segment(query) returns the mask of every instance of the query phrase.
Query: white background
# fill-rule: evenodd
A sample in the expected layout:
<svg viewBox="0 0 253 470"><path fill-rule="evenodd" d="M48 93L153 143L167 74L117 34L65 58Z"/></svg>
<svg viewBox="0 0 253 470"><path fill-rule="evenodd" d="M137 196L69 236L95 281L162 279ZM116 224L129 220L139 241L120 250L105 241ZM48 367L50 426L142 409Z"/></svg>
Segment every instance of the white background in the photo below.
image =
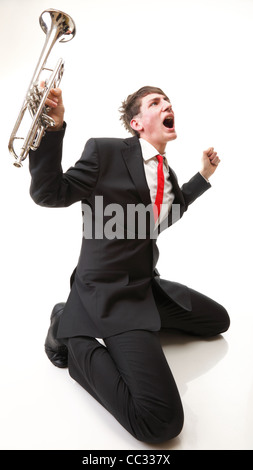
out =
<svg viewBox="0 0 253 470"><path fill-rule="evenodd" d="M44 341L53 304L67 299L69 291L69 277L78 260L82 233L81 209L79 203L67 209L47 209L36 206L29 196L30 179L27 161L22 169L16 169L8 152L8 140L45 39L38 20L43 10L50 7L61 9L73 17L77 30L76 37L68 43L55 46L52 56L65 58L65 73L61 84L66 110L67 131L64 143L63 166L65 170L77 161L88 137L114 136L122 137L129 136L119 122L118 109L123 99L143 85L161 86L171 99L175 113L178 139L167 146L168 160L178 175L181 185L198 170L203 150L210 146L216 147L222 161L218 170L211 180L212 188L192 206L181 221L159 238L160 258L158 267L162 277L184 283L212 297L225 306L231 315L231 328L224 336L204 342L179 335L161 338L166 356L176 379L185 411L185 426L179 437L156 448L171 449L253 449L252 310L252 190L253 28L253 0L79 0L50 2L43 0L0 0L1 106L1 333L1 412L0 447L6 449L146 449L151 447L134 439L64 371L53 367L44 353Z"/></svg>

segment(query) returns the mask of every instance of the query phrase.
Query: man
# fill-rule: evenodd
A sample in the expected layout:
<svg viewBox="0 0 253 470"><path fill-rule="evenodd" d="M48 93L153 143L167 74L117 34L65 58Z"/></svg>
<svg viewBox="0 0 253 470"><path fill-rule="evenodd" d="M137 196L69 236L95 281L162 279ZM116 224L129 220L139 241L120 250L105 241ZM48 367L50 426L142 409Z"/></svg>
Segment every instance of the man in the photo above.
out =
<svg viewBox="0 0 253 470"><path fill-rule="evenodd" d="M122 104L121 119L133 137L125 139L98 138L89 140L79 161L64 174L61 168L62 144L65 130L64 113L61 90L52 90L47 103L51 108L51 115L56 123L55 129L47 132L38 151L30 153L31 195L36 203L50 207L65 207L82 200L85 232L90 236L84 236L78 265L71 278L71 291L66 304L56 304L51 316L51 323L45 343L46 353L53 364L59 367L69 367L69 373L137 439L155 444L179 435L183 425L183 409L177 388L159 342L158 331L162 329L177 329L193 335L212 336L226 331L229 326L229 316L221 305L183 285L161 279L155 267L158 259L158 252L155 235L173 223L173 206L178 209L177 214L180 218L192 202L210 187L209 179L216 170L220 160L213 147L203 152L201 171L180 189L174 172L168 165L165 153L167 143L176 138L175 119L170 101L161 89L153 87L144 87L128 97ZM122 207L123 217L120 221L120 235L106 236L106 226L112 218L111 207ZM151 206L155 211L144 211L144 219L134 218L129 226L128 222L129 208L140 206L145 209ZM103 212L97 201L102 197ZM103 338L104 345L95 338Z"/></svg>

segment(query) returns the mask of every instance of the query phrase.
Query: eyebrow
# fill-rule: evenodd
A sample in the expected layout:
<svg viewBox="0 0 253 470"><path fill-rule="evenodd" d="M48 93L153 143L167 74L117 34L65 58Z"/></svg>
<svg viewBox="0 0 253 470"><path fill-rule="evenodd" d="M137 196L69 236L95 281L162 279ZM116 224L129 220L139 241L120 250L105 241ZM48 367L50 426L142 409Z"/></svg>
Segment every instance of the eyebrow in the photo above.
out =
<svg viewBox="0 0 253 470"><path fill-rule="evenodd" d="M150 103L153 101L157 101L161 99L163 99L169 102L170 104L170 101L168 97L163 95L158 95L160 96L154 97L147 102Z"/></svg>

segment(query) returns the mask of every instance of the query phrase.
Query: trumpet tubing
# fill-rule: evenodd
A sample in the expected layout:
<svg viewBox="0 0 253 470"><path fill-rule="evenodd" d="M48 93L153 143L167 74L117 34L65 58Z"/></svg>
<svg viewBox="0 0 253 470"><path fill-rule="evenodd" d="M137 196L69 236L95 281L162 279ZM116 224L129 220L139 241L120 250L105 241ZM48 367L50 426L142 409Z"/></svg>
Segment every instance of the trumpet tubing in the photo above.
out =
<svg viewBox="0 0 253 470"><path fill-rule="evenodd" d="M50 110L45 103L51 89L59 86L64 70L64 64L63 59L59 59L54 69L46 67L48 57L54 45L57 41L62 42L66 42L72 39L75 35L76 30L74 22L70 16L58 10L49 9L42 12L39 19L40 25L46 36L46 40L30 83L23 103L9 140L8 148L10 153L15 159L14 166L21 167L30 150L36 150L40 144L46 129L55 125L54 121L48 114ZM18 136L18 131L28 111L32 121L25 137ZM44 70L50 71L51 75L45 82L45 86L41 89L39 85L41 75ZM14 147L17 140L23 140L22 145L17 153ZM45 18L49 14L50 20L50 25L48 28Z"/></svg>

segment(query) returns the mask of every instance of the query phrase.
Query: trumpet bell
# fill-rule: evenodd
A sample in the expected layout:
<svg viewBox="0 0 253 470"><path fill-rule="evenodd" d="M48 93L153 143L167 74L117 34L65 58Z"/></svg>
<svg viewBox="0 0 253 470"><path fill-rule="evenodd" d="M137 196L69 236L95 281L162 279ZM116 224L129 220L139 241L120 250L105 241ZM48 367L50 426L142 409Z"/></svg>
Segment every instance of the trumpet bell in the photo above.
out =
<svg viewBox="0 0 253 470"><path fill-rule="evenodd" d="M49 34L50 29L58 27L57 28L59 32L59 36L62 36L59 42L67 42L71 40L75 36L76 32L75 24L73 20L70 16L63 12L59 10L51 9L47 9L41 13L39 19L40 25L45 34ZM48 23L47 18L51 18L49 24Z"/></svg>

